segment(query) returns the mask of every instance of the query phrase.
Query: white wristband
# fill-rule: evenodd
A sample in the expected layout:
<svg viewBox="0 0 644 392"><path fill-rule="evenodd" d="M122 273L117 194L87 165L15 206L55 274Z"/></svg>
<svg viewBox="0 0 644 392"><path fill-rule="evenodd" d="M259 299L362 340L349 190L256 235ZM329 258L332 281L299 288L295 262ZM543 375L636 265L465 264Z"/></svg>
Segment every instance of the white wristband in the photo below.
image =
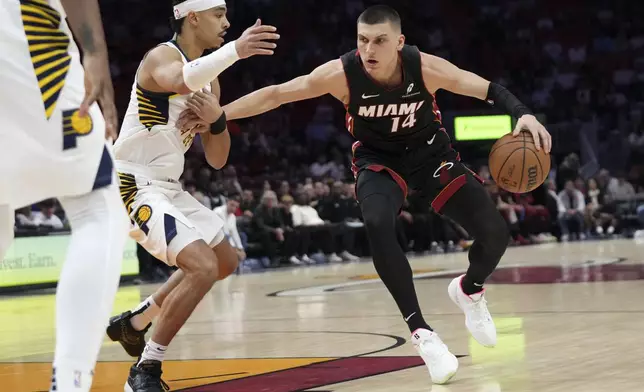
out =
<svg viewBox="0 0 644 392"><path fill-rule="evenodd" d="M185 64L183 68L183 76L185 85L192 91L197 91L205 87L218 77L217 76L240 59L235 46L235 41L232 41L210 54Z"/></svg>

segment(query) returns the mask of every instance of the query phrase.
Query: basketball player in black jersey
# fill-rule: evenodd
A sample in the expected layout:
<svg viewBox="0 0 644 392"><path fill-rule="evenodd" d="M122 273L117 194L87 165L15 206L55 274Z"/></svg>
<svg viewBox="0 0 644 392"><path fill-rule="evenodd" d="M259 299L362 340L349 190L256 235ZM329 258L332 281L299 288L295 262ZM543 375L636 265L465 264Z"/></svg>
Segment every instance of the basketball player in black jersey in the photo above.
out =
<svg viewBox="0 0 644 392"><path fill-rule="evenodd" d="M551 143L550 135L523 104L505 88L459 68L443 59L420 52L416 47L406 46L397 12L387 6L374 6L362 13L358 20L358 49L322 65L309 74L279 85L263 88L223 107L228 119L251 117L288 103L330 94L345 104L347 109L346 127L358 141L353 146L353 169L357 183L357 196L370 240L375 268L396 302L412 334L412 342L428 366L431 378L436 383L445 383L456 373L458 362L438 336L423 319L414 288L411 268L396 238L395 221L409 187L420 191L436 211L451 218L467 230L476 239L469 252L470 265L466 274L453 280L448 288L449 297L465 312L466 326L477 341L485 346L495 346L496 330L486 305L483 286L486 279L494 270L507 247L509 236L506 224L478 178L461 163L457 152L451 148L450 140L443 127L434 95L438 88L484 100L503 109L518 119L516 134L523 128L532 133L536 146L549 152ZM178 125L190 127L191 123L180 119Z"/></svg>

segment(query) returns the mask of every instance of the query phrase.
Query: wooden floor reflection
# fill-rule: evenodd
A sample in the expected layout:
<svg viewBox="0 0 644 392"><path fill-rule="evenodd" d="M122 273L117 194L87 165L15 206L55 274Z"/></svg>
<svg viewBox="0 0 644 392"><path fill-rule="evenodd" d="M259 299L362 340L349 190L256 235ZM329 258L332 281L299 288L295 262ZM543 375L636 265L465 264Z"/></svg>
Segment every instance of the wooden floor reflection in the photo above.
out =
<svg viewBox="0 0 644 392"><path fill-rule="evenodd" d="M418 293L426 318L455 354L460 355L460 370L449 385L433 387L424 366L407 340L409 334L384 286L377 280L371 263L305 267L284 271L236 276L218 284L201 304L170 347L164 376L173 390L255 392L329 391L340 392L446 391L461 392L542 391L605 391L620 392L644 390L644 346L641 332L644 328L644 256L644 247L631 240L554 244L510 249L488 285L489 306L497 325L500 341L495 349L482 348L468 336L462 315L449 300L446 290L449 279L467 267L466 253L412 259ZM54 296L44 295L0 299L0 390L14 392L46 391L49 385L54 333ZM94 391L121 391L131 360L118 345L105 341L95 379ZM121 288L115 306L115 312L130 308L155 289L151 286Z"/></svg>

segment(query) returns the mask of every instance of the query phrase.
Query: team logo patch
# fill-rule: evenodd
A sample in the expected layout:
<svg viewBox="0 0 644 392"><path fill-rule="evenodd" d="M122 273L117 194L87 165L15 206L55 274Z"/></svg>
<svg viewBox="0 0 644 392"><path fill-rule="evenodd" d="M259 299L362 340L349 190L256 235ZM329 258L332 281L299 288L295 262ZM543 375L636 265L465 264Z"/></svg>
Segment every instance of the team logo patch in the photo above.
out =
<svg viewBox="0 0 644 392"><path fill-rule="evenodd" d="M134 220L139 227L146 235L149 233L149 229L146 223L151 219L152 213L152 208L148 205L141 205L137 210L135 214Z"/></svg>
<svg viewBox="0 0 644 392"><path fill-rule="evenodd" d="M88 134L92 131L93 127L93 122L90 116L86 115L85 117L81 117L78 110L72 114L71 119L71 124L72 128L76 133L80 135L84 135Z"/></svg>
<svg viewBox="0 0 644 392"><path fill-rule="evenodd" d="M439 178L441 185L445 185L451 180L451 176L449 172L449 170L455 165L451 162L443 161L433 174L434 179L435 178Z"/></svg>
<svg viewBox="0 0 644 392"><path fill-rule="evenodd" d="M77 147L77 138L85 136L91 133L93 129L93 120L89 114L84 117L81 117L78 109L63 111L63 150L65 150Z"/></svg>
<svg viewBox="0 0 644 392"><path fill-rule="evenodd" d="M150 206L148 205L141 205L143 206L139 207L136 213L135 219L138 225L140 226L146 223L150 220L152 214L152 210Z"/></svg>

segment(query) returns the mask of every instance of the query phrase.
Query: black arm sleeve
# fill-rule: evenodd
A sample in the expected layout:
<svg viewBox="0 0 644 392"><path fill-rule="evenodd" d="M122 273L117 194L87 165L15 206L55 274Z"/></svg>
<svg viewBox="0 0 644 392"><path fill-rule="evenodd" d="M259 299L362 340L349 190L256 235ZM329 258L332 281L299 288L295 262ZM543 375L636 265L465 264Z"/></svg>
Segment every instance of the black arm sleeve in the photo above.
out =
<svg viewBox="0 0 644 392"><path fill-rule="evenodd" d="M509 91L504 87L496 83L492 82L489 87L486 99L487 102L492 105L500 108L517 119L526 114L532 114L529 108L520 101Z"/></svg>

